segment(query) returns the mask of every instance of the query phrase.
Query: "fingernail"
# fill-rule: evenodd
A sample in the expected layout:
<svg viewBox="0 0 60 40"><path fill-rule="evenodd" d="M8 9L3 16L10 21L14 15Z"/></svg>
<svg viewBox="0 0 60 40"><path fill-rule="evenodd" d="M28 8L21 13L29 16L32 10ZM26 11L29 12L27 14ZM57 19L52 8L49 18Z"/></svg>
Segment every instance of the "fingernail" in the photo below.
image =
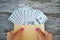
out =
<svg viewBox="0 0 60 40"><path fill-rule="evenodd" d="M37 33L39 29L40 28L36 28Z"/></svg>
<svg viewBox="0 0 60 40"><path fill-rule="evenodd" d="M21 28L20 31L24 31L24 28Z"/></svg>

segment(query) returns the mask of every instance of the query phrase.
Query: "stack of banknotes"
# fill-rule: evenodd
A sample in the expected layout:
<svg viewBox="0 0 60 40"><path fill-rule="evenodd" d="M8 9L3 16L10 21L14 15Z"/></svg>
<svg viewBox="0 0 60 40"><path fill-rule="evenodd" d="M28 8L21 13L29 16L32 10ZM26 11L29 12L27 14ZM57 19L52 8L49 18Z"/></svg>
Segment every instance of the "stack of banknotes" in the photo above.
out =
<svg viewBox="0 0 60 40"><path fill-rule="evenodd" d="M38 10L36 10L31 7L27 6L24 6L19 8L15 10L14 10L10 17L9 16L8 20L15 24L20 24L24 25L33 24L44 24L48 18L47 17L44 13L37 9Z"/></svg>

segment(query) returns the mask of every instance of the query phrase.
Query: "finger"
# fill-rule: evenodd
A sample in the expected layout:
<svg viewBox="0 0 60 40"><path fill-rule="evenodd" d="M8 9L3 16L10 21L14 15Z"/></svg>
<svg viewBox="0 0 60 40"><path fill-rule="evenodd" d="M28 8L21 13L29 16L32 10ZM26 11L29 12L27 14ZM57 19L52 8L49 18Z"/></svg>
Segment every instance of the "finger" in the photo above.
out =
<svg viewBox="0 0 60 40"><path fill-rule="evenodd" d="M12 34L10 30L8 33L7 31L7 37L6 35L7 40L12 40L11 37L12 39Z"/></svg>
<svg viewBox="0 0 60 40"><path fill-rule="evenodd" d="M12 31L13 34L21 33L20 34L24 31L24 28L21 28L16 31Z"/></svg>
<svg viewBox="0 0 60 40"><path fill-rule="evenodd" d="M36 31L39 32L39 28L36 28Z"/></svg>
<svg viewBox="0 0 60 40"><path fill-rule="evenodd" d="M24 28L22 28L18 29L22 32L24 31Z"/></svg>
<svg viewBox="0 0 60 40"><path fill-rule="evenodd" d="M45 35L44 31L43 33L42 30L40 28L36 28L36 31L40 34Z"/></svg>

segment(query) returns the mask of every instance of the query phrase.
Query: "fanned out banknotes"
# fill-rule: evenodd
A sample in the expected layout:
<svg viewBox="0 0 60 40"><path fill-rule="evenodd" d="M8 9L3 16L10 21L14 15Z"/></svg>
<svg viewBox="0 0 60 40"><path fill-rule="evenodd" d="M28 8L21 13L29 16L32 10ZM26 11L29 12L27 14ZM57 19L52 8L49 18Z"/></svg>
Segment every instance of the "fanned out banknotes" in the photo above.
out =
<svg viewBox="0 0 60 40"><path fill-rule="evenodd" d="M18 8L17 10L14 10L10 17L9 16L8 20L15 24L20 24L24 25L29 24L44 24L48 18L47 17L45 14L42 14L44 13L39 10L36 10L31 7L27 6L23 6L25 7Z"/></svg>

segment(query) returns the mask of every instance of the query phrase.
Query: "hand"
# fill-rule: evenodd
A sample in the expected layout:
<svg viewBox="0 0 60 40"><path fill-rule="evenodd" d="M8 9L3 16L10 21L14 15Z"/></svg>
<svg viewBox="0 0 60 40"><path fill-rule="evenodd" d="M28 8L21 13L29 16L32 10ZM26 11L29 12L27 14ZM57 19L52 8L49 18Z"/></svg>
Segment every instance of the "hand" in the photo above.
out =
<svg viewBox="0 0 60 40"><path fill-rule="evenodd" d="M39 35L39 40L52 40L52 33L46 31L42 32L43 31L39 28L35 29L38 31Z"/></svg>
<svg viewBox="0 0 60 40"><path fill-rule="evenodd" d="M25 28L22 28L16 31L12 30L7 33L7 40L20 40L22 33L24 29Z"/></svg>

